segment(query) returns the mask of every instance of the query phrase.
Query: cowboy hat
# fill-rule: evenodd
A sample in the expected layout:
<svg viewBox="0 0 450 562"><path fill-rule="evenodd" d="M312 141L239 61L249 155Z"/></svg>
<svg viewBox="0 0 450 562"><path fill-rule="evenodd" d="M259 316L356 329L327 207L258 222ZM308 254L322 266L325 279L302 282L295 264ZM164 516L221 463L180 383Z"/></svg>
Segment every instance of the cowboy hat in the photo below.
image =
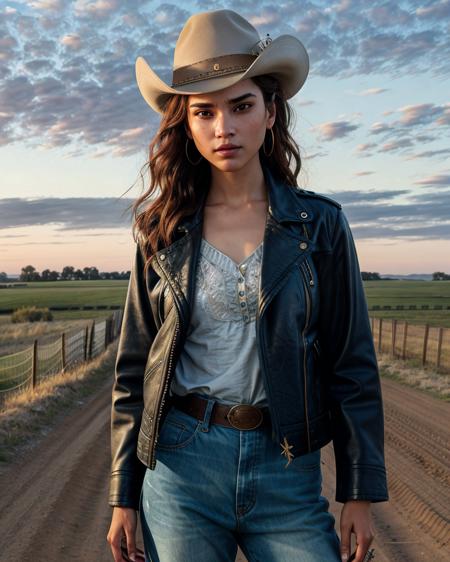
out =
<svg viewBox="0 0 450 562"><path fill-rule="evenodd" d="M272 40L269 36L261 41L257 31L247 20L232 10L223 9L213 11L198 13L189 17L180 33L175 46L172 74L172 84L168 85L152 70L143 57L137 57L135 66L137 83L144 100L156 111L162 114L166 100L173 94L195 94L211 92L225 88L245 79L264 74L272 74L278 78L286 100L293 97L304 84L309 70L309 57L303 44L293 36L285 34Z"/></svg>

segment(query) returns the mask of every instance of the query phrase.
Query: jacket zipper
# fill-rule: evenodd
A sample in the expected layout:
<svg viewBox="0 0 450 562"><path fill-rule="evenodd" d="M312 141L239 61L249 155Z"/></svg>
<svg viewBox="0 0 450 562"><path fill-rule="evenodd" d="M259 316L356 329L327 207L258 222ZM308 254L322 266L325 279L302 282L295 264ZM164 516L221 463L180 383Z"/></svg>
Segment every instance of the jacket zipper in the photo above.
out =
<svg viewBox="0 0 450 562"><path fill-rule="evenodd" d="M154 453L156 444L158 439L159 425L168 389L169 382L170 378L168 375L170 372L173 360L174 351L180 324L178 319L177 321L174 338L173 339L169 357L168 366L165 375L164 385L161 399L161 395L158 397L159 407L157 415L155 419L154 432L154 438L151 447L150 469L154 469L156 465L156 459Z"/></svg>
<svg viewBox="0 0 450 562"><path fill-rule="evenodd" d="M308 451L311 452L310 433L309 424L308 407L307 384L307 342L305 337L305 333L309 323L310 318L311 300L309 285L313 287L314 283L310 267L302 265L307 261L306 259L299 265L302 272L302 281L304 286L306 299L306 319L302 334L304 349L303 364L304 362L304 392L305 414L307 428L308 444Z"/></svg>
<svg viewBox="0 0 450 562"><path fill-rule="evenodd" d="M164 295L165 289L164 284L161 288L161 289L158 301L158 314L160 325L162 325L163 321L162 307L164 306Z"/></svg>
<svg viewBox="0 0 450 562"><path fill-rule="evenodd" d="M158 439L159 425L167 393L170 378L169 374L172 366L175 347L177 341L177 337L180 330L180 317L177 309L177 321L174 335L171 346L167 368L164 377L164 384L162 393L158 397L158 405L159 403L157 414L155 418L154 430L153 434L155 438L151 441L149 464L152 470L156 467L155 447ZM160 270L165 277L165 272L157 261Z"/></svg>

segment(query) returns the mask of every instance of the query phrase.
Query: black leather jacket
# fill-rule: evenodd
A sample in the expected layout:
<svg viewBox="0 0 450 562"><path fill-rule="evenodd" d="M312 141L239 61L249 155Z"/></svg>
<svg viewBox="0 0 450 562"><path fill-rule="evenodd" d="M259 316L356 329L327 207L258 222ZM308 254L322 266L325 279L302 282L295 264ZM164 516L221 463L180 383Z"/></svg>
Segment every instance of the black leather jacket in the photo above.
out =
<svg viewBox="0 0 450 562"><path fill-rule="evenodd" d="M333 440L336 469L336 501L343 502L354 499L376 502L388 500L384 452L384 426L382 398L378 368L358 260L350 228L339 203L323 195L286 185L264 169L269 204L264 237L256 328L259 358L272 421L272 438L279 443L281 453L286 439L294 457L318 449ZM144 258L141 243L137 243L124 310L112 392L111 433L112 458L109 505L137 508L145 467L156 468L155 443L167 409L169 387L190 321L190 306L193 301L195 270L201 241L204 198L198 211L180 223L176 240L153 255L146 280L143 275Z"/></svg>

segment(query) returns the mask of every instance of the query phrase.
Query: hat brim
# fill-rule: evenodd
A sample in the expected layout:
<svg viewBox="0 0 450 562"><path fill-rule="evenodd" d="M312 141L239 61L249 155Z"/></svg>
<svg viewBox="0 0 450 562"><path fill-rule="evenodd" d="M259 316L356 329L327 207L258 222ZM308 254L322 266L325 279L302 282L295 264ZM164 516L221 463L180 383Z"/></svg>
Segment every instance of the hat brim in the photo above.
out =
<svg viewBox="0 0 450 562"><path fill-rule="evenodd" d="M246 71L218 77L209 78L174 88L165 83L152 69L142 56L137 57L135 65L136 79L141 94L150 107L161 114L168 97L174 94L182 94L186 95L213 92L223 89L245 79L264 74L272 74L279 79L286 99L293 97L302 87L307 77L309 70L309 59L306 49L300 41L291 35L281 35L270 43L259 55Z"/></svg>

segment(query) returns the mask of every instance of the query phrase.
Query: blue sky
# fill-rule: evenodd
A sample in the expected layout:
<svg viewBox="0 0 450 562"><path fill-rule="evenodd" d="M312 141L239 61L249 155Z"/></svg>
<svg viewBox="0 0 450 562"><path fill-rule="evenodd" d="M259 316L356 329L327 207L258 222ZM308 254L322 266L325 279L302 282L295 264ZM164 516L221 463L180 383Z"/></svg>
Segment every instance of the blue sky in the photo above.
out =
<svg viewBox="0 0 450 562"><path fill-rule="evenodd" d="M126 209L141 192L140 170L147 158L147 146L158 125L159 118L142 99L135 83L134 60L141 54L164 80L171 82L173 47L185 20L194 12L223 8L234 9L252 22L262 37L290 33L302 41L310 55L310 73L304 87L290 101L297 115L294 135L301 148L304 169L299 178L300 186L331 196L341 202L351 224L362 270L388 273L450 271L450 82L449 1L424 2L402 1L281 2L256 4L242 1L182 3L102 0L0 2L0 270L13 274L29 263L38 269L95 266L102 270L129 270L132 256L131 214Z"/></svg>

